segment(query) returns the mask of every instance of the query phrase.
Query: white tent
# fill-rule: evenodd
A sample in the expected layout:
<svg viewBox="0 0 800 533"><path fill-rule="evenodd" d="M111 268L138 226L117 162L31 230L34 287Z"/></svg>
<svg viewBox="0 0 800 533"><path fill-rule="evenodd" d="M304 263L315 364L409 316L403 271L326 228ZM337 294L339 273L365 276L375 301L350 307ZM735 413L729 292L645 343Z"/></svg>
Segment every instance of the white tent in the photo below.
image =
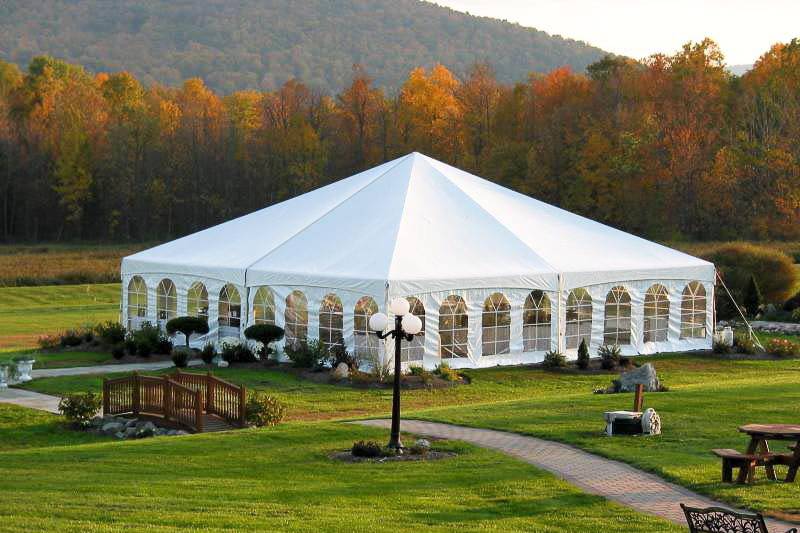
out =
<svg viewBox="0 0 800 533"><path fill-rule="evenodd" d="M286 328L288 339L321 338L328 342L339 342L363 356L390 349L366 334L366 317L396 296L413 297L414 312L424 316L424 329L402 358L434 366L444 359L454 368L540 361L547 349L561 350L571 355L583 337L593 353L603 344L618 344L629 354L710 348L715 269L712 264L535 200L415 152L351 177L253 213L124 258L122 268L124 313L133 327L145 320L156 322L177 315L207 313L212 331L200 343L240 333L248 324L267 321Z"/></svg>

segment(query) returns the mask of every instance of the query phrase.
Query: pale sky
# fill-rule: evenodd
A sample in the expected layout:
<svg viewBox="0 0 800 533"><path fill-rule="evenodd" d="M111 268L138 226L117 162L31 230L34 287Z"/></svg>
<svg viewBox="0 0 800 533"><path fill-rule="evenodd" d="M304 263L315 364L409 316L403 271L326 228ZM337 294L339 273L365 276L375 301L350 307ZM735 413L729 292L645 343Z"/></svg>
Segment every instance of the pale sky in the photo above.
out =
<svg viewBox="0 0 800 533"><path fill-rule="evenodd" d="M774 0L754 1L732 0L526 0L434 0L438 4L477 15L503 19L562 36L583 41L608 51L640 59L657 52L674 53L687 41L699 41L708 35L718 43L729 65L751 64L775 42L787 42L794 37L800 37L800 0Z"/></svg>

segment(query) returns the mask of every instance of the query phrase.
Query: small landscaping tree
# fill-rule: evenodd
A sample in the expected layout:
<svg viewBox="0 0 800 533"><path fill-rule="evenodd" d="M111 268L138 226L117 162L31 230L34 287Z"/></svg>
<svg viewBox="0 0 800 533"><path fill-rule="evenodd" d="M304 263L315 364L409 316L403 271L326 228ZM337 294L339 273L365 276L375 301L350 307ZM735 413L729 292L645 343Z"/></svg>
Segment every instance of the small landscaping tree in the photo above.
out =
<svg viewBox="0 0 800 533"><path fill-rule="evenodd" d="M754 276L751 275L744 292L743 303L748 315L752 317L756 316L763 302L762 295L758 284Z"/></svg>
<svg viewBox="0 0 800 533"><path fill-rule="evenodd" d="M57 409L64 415L66 419L74 425L82 428L88 426L93 416L100 410L102 403L102 397L98 394L92 392L88 392L83 394L77 393L67 395L61 398Z"/></svg>
<svg viewBox="0 0 800 533"><path fill-rule="evenodd" d="M166 325L166 330L170 335L174 335L176 333L182 333L185 337L185 346L189 348L189 339L192 334L205 334L209 332L209 327L206 319L200 317L188 316L183 316L174 318L168 321Z"/></svg>
<svg viewBox="0 0 800 533"><path fill-rule="evenodd" d="M278 341L284 337L284 329L271 324L254 324L245 329L244 334L246 338L259 342L263 345L262 357L266 357L270 352L269 344Z"/></svg>
<svg viewBox="0 0 800 533"><path fill-rule="evenodd" d="M581 369L587 369L589 365L590 359L588 348L585 339L582 339L580 344L578 348L577 361L577 366Z"/></svg>

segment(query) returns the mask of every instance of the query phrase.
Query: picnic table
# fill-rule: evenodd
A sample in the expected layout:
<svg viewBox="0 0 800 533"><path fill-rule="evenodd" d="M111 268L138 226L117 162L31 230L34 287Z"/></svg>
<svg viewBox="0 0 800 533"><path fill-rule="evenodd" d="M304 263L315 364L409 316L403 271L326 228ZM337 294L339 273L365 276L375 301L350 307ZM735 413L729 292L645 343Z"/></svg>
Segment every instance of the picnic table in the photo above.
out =
<svg viewBox="0 0 800 533"><path fill-rule="evenodd" d="M785 482L793 482L800 467L800 425L780 424L749 424L739 427L739 431L748 435L751 439L745 454L754 456L764 459L759 463L765 466L767 477L771 480L776 480L774 465L778 464L785 465L789 467ZM769 440L775 441L794 442L793 453L776 453L770 450Z"/></svg>

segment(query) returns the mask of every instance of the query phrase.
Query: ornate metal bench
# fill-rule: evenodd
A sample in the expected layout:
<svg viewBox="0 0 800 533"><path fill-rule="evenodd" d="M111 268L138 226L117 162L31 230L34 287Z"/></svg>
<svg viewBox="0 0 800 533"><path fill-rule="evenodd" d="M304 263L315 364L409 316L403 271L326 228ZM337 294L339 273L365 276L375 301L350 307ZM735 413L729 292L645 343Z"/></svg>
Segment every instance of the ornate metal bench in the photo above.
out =
<svg viewBox="0 0 800 533"><path fill-rule="evenodd" d="M681 504L691 533L769 533L762 515L758 513L739 513L719 507L713 507L702 509L689 507ZM785 533L797 533L797 529L793 528Z"/></svg>

